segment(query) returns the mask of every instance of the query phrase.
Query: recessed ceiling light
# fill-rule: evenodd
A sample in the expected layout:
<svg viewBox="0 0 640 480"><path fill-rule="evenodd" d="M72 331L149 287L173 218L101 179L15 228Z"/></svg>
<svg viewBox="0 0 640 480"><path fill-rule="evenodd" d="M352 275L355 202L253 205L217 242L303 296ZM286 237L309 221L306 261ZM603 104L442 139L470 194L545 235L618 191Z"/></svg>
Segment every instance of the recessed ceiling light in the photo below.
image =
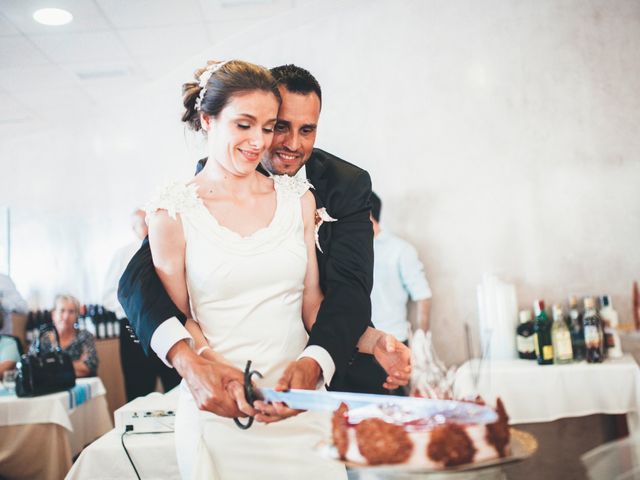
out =
<svg viewBox="0 0 640 480"><path fill-rule="evenodd" d="M69 23L73 20L73 15L66 10L61 9L57 8L44 8L38 10L33 13L33 19L37 22L45 25L54 26L60 26Z"/></svg>

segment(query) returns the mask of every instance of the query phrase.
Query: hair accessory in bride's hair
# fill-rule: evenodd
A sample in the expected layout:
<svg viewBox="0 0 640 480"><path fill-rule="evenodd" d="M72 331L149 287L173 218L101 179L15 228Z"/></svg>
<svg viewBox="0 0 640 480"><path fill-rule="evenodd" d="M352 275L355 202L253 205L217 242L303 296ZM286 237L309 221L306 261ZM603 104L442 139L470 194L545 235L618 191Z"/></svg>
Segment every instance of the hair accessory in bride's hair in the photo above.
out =
<svg viewBox="0 0 640 480"><path fill-rule="evenodd" d="M206 92L206 87L208 82L213 74L230 61L223 61L218 63L209 64L202 73L199 78L199 85L201 89L195 103L196 110L201 110L201 104L203 99Z"/></svg>

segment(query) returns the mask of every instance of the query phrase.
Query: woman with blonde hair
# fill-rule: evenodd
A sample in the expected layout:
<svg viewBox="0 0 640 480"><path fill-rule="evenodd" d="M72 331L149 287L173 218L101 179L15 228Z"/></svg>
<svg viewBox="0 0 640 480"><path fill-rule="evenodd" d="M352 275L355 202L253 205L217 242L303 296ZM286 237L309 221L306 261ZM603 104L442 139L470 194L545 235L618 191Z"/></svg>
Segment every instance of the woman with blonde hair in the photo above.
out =
<svg viewBox="0 0 640 480"><path fill-rule="evenodd" d="M53 324L58 332L60 343L60 349L71 356L76 377L82 377L95 376L97 373L98 361L95 344L95 339L92 334L84 330L77 330L77 323L80 307L79 301L74 296L61 294L56 296L52 313ZM40 349L46 351L52 349L52 335L43 335L40 344ZM30 353L35 351L35 341L30 348Z"/></svg>

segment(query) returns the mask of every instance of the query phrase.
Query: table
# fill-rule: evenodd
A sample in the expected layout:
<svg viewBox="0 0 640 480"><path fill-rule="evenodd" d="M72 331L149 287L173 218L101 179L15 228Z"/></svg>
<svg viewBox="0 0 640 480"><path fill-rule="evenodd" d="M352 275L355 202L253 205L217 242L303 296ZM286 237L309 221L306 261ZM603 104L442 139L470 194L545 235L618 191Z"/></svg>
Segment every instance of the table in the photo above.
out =
<svg viewBox="0 0 640 480"><path fill-rule="evenodd" d="M126 456L121 444L121 434L114 429L97 440L84 450L69 472L65 480L112 480L135 477L134 471ZM141 477L146 480L181 480L176 458L173 432L158 434L128 434L124 437L126 446ZM381 475L365 469L348 471L349 480L505 480L503 470L499 467L476 471L451 474L434 473L427 475L397 473ZM122 409L135 410L173 410L177 409L178 387L164 395L156 392L136 399L125 405Z"/></svg>
<svg viewBox="0 0 640 480"><path fill-rule="evenodd" d="M77 379L77 386L70 390L31 398L17 398L14 394L8 395L6 391L0 395L0 476L16 479L36 478L41 479L61 479L71 467L72 458L81 451L83 447L110 429L112 425L107 406L104 386L98 377Z"/></svg>
<svg viewBox="0 0 640 480"><path fill-rule="evenodd" d="M620 332L621 344L622 350L626 353L630 354L635 358L636 362L640 364L640 331L631 331L627 332Z"/></svg>
<svg viewBox="0 0 640 480"><path fill-rule="evenodd" d="M590 449L621 436L620 415L625 415L631 432L639 432L640 390L640 369L630 354L618 359L610 359L601 364L589 364L583 362L566 365L554 365L540 366L534 361L520 360L501 360L487 361L481 364L476 360L463 364L456 373L455 396L463 396L479 394L490 403L494 403L497 396L502 398L510 418L510 423L536 436L539 441L539 451L533 458L512 467L505 467L508 477L522 479L544 476L546 480L570 478L585 478L586 473L579 457ZM477 388L473 381L477 374Z"/></svg>
<svg viewBox="0 0 640 480"><path fill-rule="evenodd" d="M113 429L86 448L78 458L67 475L66 480L113 480L127 478L135 478L135 474L121 444L121 433ZM140 476L146 480L158 479L169 480L181 480L178 468L174 443L174 433L152 434L127 434L124 438L125 444ZM176 410L178 402L178 387L165 394L154 392L144 397L138 397L121 408L130 410Z"/></svg>
<svg viewBox="0 0 640 480"><path fill-rule="evenodd" d="M639 414L640 408L640 369L632 357L628 354L619 359L610 359L601 364L590 364L582 362L565 365L538 365L535 361L521 360L501 360L487 361L482 366L477 359L463 364L456 374L455 393L457 398L480 393L489 403L494 403L497 396L501 397L507 409L511 424L549 422L563 418L578 417L596 414L626 414L632 431L640 430ZM477 389L474 385L473 377L480 368Z"/></svg>

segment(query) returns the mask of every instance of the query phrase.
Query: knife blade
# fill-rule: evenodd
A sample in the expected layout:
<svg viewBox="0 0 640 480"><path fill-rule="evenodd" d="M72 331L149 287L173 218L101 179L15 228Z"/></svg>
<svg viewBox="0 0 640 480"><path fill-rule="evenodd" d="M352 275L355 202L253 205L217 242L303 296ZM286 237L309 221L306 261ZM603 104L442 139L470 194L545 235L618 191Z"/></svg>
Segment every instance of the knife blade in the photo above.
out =
<svg viewBox="0 0 640 480"><path fill-rule="evenodd" d="M344 392L332 392L321 390L305 390L293 389L286 391L279 391L269 388L254 388L255 392L260 399L269 403L282 402L292 409L301 410L335 411L343 401L349 408L351 417L352 413L365 417L369 415L395 418L401 418L405 421L409 421L419 418L439 418L443 421L450 420L459 423L494 423L497 419L497 413L491 408L483 405L467 402L410 397Z"/></svg>

